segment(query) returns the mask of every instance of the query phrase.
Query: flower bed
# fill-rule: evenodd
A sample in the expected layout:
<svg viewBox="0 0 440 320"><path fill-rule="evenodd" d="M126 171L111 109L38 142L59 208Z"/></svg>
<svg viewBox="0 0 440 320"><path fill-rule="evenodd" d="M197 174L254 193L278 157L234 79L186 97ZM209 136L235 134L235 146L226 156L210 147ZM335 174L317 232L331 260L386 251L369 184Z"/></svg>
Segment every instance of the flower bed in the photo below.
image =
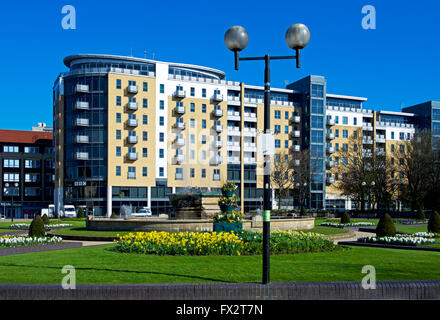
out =
<svg viewBox="0 0 440 320"><path fill-rule="evenodd" d="M4 236L0 236L0 248L5 248L16 247L36 245L41 245L61 243L62 242L62 238L58 237L26 237Z"/></svg>
<svg viewBox="0 0 440 320"><path fill-rule="evenodd" d="M348 223L342 224L344 223L330 223L326 222L328 223L321 223L320 226L326 226L340 228L348 227L365 226L374 226L374 224L369 222L364 222Z"/></svg>
<svg viewBox="0 0 440 320"><path fill-rule="evenodd" d="M22 223L18 223L16 224L11 224L8 228L12 229L23 230L28 230L30 225L31 224ZM47 229L60 228L65 228L70 227L73 225L71 224L65 224L59 223L61 224L53 224L45 225L46 230Z"/></svg>
<svg viewBox="0 0 440 320"><path fill-rule="evenodd" d="M416 224L424 224L428 222L428 220L397 220L393 219L396 225L397 224L403 224L407 225Z"/></svg>
<svg viewBox="0 0 440 320"><path fill-rule="evenodd" d="M120 252L166 255L227 255L262 254L262 234L258 233L241 230L235 233L231 232L222 232L218 233L214 232L188 232L182 233L154 232L146 232L132 233L119 237L114 249ZM293 253L308 252L329 251L333 250L337 247L332 241L325 239L322 235L311 233L289 231L271 232L271 253Z"/></svg>
<svg viewBox="0 0 440 320"><path fill-rule="evenodd" d="M359 238L357 242L374 243L389 244L396 245L400 245L415 246L425 244L431 244L436 242L435 239L425 237L410 235L398 235L393 237L371 237Z"/></svg>

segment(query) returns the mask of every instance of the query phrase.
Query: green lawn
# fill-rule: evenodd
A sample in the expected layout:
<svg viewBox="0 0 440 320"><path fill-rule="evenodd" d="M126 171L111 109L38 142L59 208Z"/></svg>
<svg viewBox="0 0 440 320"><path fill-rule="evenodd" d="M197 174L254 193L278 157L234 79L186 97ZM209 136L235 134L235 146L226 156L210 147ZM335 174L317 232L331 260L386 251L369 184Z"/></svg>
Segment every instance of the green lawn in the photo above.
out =
<svg viewBox="0 0 440 320"><path fill-rule="evenodd" d="M402 232L409 233L424 232L428 232L427 227L427 225L423 226L414 226L396 227L396 230Z"/></svg>
<svg viewBox="0 0 440 320"><path fill-rule="evenodd" d="M117 253L109 250L113 245L106 245L47 252L42 252L0 257L0 283L60 283L63 276L60 269L67 264L76 267L77 283L168 283L191 282L261 282L262 256L160 256ZM277 255L271 257L271 280L275 282L308 281L361 281L364 275L360 272L364 265L373 265L376 269L377 280L440 280L440 270L439 265L440 253L435 252L398 250L354 247L350 249L319 253L307 253L291 255Z"/></svg>

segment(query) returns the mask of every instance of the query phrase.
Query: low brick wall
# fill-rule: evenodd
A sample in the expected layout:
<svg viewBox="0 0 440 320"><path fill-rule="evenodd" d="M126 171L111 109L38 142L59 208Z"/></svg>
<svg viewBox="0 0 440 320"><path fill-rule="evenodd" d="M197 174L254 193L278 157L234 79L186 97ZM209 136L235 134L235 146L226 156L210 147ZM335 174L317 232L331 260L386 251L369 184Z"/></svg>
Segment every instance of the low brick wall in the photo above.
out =
<svg viewBox="0 0 440 320"><path fill-rule="evenodd" d="M376 300L395 299L405 300L432 299L440 300L440 281L389 281L389 282L376 282L376 289L363 289L360 282L327 282L305 283L273 283L266 285L255 283L201 283L179 284L116 284L94 285L78 284L75 289L67 290L62 289L61 285L23 284L0 284L0 300L342 300L367 300L372 299Z"/></svg>
<svg viewBox="0 0 440 320"><path fill-rule="evenodd" d="M212 220L204 219L175 220L161 219L105 219L87 219L87 230L112 231L156 231L179 232L191 231L195 232L200 231L213 231L213 225ZM297 219L275 219L271 220L271 231L290 230L308 230L314 228L314 218L299 218ZM243 229L251 231L262 231L262 222L247 220L243 221Z"/></svg>

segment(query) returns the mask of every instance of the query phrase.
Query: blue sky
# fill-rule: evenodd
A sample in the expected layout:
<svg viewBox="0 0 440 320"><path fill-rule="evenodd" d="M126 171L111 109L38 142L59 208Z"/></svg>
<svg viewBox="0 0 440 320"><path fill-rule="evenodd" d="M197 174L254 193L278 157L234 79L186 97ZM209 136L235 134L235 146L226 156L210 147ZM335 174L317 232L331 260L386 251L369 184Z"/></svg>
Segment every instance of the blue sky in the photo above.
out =
<svg viewBox="0 0 440 320"><path fill-rule="evenodd" d="M223 34L231 25L242 25L248 30L250 37L249 44L241 56L293 54L284 41L285 30L292 24L299 22L305 23L311 31L311 42L302 52L302 68L296 70L294 61L273 61L271 65L272 87L284 87L285 81L291 82L310 74L324 75L327 79L327 92L367 97L366 107L399 111L401 106L407 106L429 100L440 100L440 27L438 23L440 2L432 0L406 1L374 0L318 1L232 1L228 0L216 1L111 1L58 0L54 1L4 1L0 7L0 70L0 105L1 109L0 128L11 129L29 129L38 122L52 123L52 85L58 74L66 69L61 60L66 56L78 53L98 53L128 55L143 57L146 49L147 57L167 61L204 65L225 71L229 80L237 80L256 85L263 85L263 62L242 62L239 71L234 71L233 54L224 47ZM61 10L64 5L73 5L76 9L76 30L64 30L61 26L62 15ZM364 30L361 25L363 15L361 11L364 5L373 5L376 9L376 30Z"/></svg>

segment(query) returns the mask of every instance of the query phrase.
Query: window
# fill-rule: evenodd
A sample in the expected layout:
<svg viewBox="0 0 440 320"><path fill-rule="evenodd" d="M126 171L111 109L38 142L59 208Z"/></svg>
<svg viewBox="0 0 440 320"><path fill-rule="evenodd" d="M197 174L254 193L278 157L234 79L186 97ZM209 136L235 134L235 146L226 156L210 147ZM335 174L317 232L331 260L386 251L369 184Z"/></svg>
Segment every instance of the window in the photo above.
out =
<svg viewBox="0 0 440 320"><path fill-rule="evenodd" d="M121 96L116 96L116 104L117 106L121 106Z"/></svg>
<svg viewBox="0 0 440 320"><path fill-rule="evenodd" d="M342 148L344 152L347 152L348 150L348 144L344 144L346 143L342 144Z"/></svg>
<svg viewBox="0 0 440 320"><path fill-rule="evenodd" d="M202 160L206 160L206 151L202 150L201 152L201 156Z"/></svg>
<svg viewBox="0 0 440 320"><path fill-rule="evenodd" d="M206 169L201 169L201 176L202 178L206 178Z"/></svg>
<svg viewBox="0 0 440 320"><path fill-rule="evenodd" d="M284 133L287 134L288 134L289 130L289 128L290 127L286 126L284 128Z"/></svg>
<svg viewBox="0 0 440 320"><path fill-rule="evenodd" d="M194 168L190 168L190 178L194 178L195 176L195 169Z"/></svg>
<svg viewBox="0 0 440 320"><path fill-rule="evenodd" d="M31 153L35 154L39 153L39 147L24 147L24 152L27 153Z"/></svg>
<svg viewBox="0 0 440 320"><path fill-rule="evenodd" d="M121 79L116 79L116 89L121 89Z"/></svg>
<svg viewBox="0 0 440 320"><path fill-rule="evenodd" d="M348 138L348 130L343 130L343 138Z"/></svg>
<svg viewBox="0 0 440 320"><path fill-rule="evenodd" d="M19 160L17 159L4 159L3 162L3 166L6 168L19 168Z"/></svg>
<svg viewBox="0 0 440 320"><path fill-rule="evenodd" d="M159 142L164 142L164 134L165 133L161 132L159 134Z"/></svg>
<svg viewBox="0 0 440 320"><path fill-rule="evenodd" d="M335 124L338 124L339 122L339 116L335 116Z"/></svg>
<svg viewBox="0 0 440 320"><path fill-rule="evenodd" d="M357 152L357 144L354 144L353 147L353 151L356 152Z"/></svg>
<svg viewBox="0 0 440 320"><path fill-rule="evenodd" d="M191 112L195 112L195 103L191 103L190 106L190 110Z"/></svg>
<svg viewBox="0 0 440 320"><path fill-rule="evenodd" d="M205 98L206 98L206 90L204 87L202 90L202 97Z"/></svg>
<svg viewBox="0 0 440 320"><path fill-rule="evenodd" d="M159 158L164 158L164 149L159 149Z"/></svg>
<svg viewBox="0 0 440 320"><path fill-rule="evenodd" d="M276 110L274 111L275 115L275 119L281 119L281 112L278 110Z"/></svg>
<svg viewBox="0 0 440 320"><path fill-rule="evenodd" d="M40 194L40 188L32 187L26 187L25 190L25 196L39 196Z"/></svg>
<svg viewBox="0 0 440 320"><path fill-rule="evenodd" d="M353 119L353 125L357 125L357 119L355 116Z"/></svg>
<svg viewBox="0 0 440 320"><path fill-rule="evenodd" d="M402 152L404 152L404 148L405 150L404 145L400 145L399 147L399 151Z"/></svg>
<svg viewBox="0 0 440 320"><path fill-rule="evenodd" d="M144 131L142 132L143 140L144 141L148 141L148 132Z"/></svg>
<svg viewBox="0 0 440 320"><path fill-rule="evenodd" d="M147 167L143 167L142 170L142 175L145 177L147 177Z"/></svg>
<svg viewBox="0 0 440 320"><path fill-rule="evenodd" d="M19 182L19 174L15 173L4 173L3 177L3 181L6 182Z"/></svg>
<svg viewBox="0 0 440 320"><path fill-rule="evenodd" d="M143 99L143 108L148 108L148 99L144 98Z"/></svg>
<svg viewBox="0 0 440 320"><path fill-rule="evenodd" d="M148 83L147 82L143 82L143 91L146 92L148 91Z"/></svg>
<svg viewBox="0 0 440 320"><path fill-rule="evenodd" d="M289 144L289 140L285 140L285 148L289 148L288 142Z"/></svg>
<svg viewBox="0 0 440 320"><path fill-rule="evenodd" d="M321 85L316 84L312 84L312 97L318 97L322 98L323 96L323 86Z"/></svg>
<svg viewBox="0 0 440 320"><path fill-rule="evenodd" d="M394 139L395 137L394 132L391 132L391 139Z"/></svg>
<svg viewBox="0 0 440 320"><path fill-rule="evenodd" d="M159 118L159 124L160 126L164 126L164 118L165 117L161 116Z"/></svg>
<svg viewBox="0 0 440 320"><path fill-rule="evenodd" d="M190 136L190 142L191 144L195 144L195 136L196 135L192 134Z"/></svg>
<svg viewBox="0 0 440 320"><path fill-rule="evenodd" d="M116 156L120 157L121 155L121 147L120 146L116 146Z"/></svg>
<svg viewBox="0 0 440 320"><path fill-rule="evenodd" d="M335 143L335 150L338 151L339 151L339 143Z"/></svg>
<svg viewBox="0 0 440 320"><path fill-rule="evenodd" d="M181 168L176 168L175 173L175 179L178 180L183 180L183 169Z"/></svg>
<svg viewBox="0 0 440 320"><path fill-rule="evenodd" d="M344 116L343 117L343 123L344 125L348 125L348 117Z"/></svg>
<svg viewBox="0 0 440 320"><path fill-rule="evenodd" d="M3 146L3 152L19 152L19 150L18 146Z"/></svg>
<svg viewBox="0 0 440 320"><path fill-rule="evenodd" d="M164 87L165 89L164 84L160 84L160 93L162 93L163 95L164 91Z"/></svg>
<svg viewBox="0 0 440 320"><path fill-rule="evenodd" d="M143 148L142 151L142 155L144 158L148 157L148 149L147 148Z"/></svg>
<svg viewBox="0 0 440 320"><path fill-rule="evenodd" d="M128 82L129 87L130 86L136 86L136 81L130 80Z"/></svg>
<svg viewBox="0 0 440 320"><path fill-rule="evenodd" d="M40 168L40 160L25 160L25 168Z"/></svg>
<svg viewBox="0 0 440 320"><path fill-rule="evenodd" d="M162 177L164 176L164 168L163 167L159 167L159 176Z"/></svg>
<svg viewBox="0 0 440 320"><path fill-rule="evenodd" d="M143 115L143 124L146 125L148 124L148 116L147 115Z"/></svg>
<svg viewBox="0 0 440 320"><path fill-rule="evenodd" d="M335 137L338 138L339 136L339 129L335 129Z"/></svg>
<svg viewBox="0 0 440 320"><path fill-rule="evenodd" d="M160 110L164 110L164 100L160 100Z"/></svg>
<svg viewBox="0 0 440 320"><path fill-rule="evenodd" d="M391 146L391 151L394 152L395 150L395 146L393 143Z"/></svg>
<svg viewBox="0 0 440 320"><path fill-rule="evenodd" d="M205 129L206 127L206 120L204 119L202 119L202 128Z"/></svg>
<svg viewBox="0 0 440 320"><path fill-rule="evenodd" d="M213 181L220 181L220 169L214 169L213 172Z"/></svg>
<svg viewBox="0 0 440 320"><path fill-rule="evenodd" d="M136 167L129 166L128 169L128 179L135 179L136 177Z"/></svg>
<svg viewBox="0 0 440 320"><path fill-rule="evenodd" d="M404 132L400 132L399 134L399 138L400 140L404 140L405 138Z"/></svg>
<svg viewBox="0 0 440 320"><path fill-rule="evenodd" d="M202 135L201 141L202 139L202 144L206 144L206 135Z"/></svg>
<svg viewBox="0 0 440 320"><path fill-rule="evenodd" d="M357 131L354 131L353 134L353 136L356 140L357 138Z"/></svg>
<svg viewBox="0 0 440 320"><path fill-rule="evenodd" d="M116 113L116 121L117 123L121 123L121 113Z"/></svg>
<svg viewBox="0 0 440 320"><path fill-rule="evenodd" d="M202 113L206 113L206 104L202 104Z"/></svg>
<svg viewBox="0 0 440 320"><path fill-rule="evenodd" d="M196 88L192 87L190 89L190 94L191 96L195 96L195 89Z"/></svg>
<svg viewBox="0 0 440 320"><path fill-rule="evenodd" d="M288 120L289 118L289 112L287 111L285 111L285 120Z"/></svg>
<svg viewBox="0 0 440 320"><path fill-rule="evenodd" d="M195 150L191 150L190 153L190 159L193 160L195 159Z"/></svg>
<svg viewBox="0 0 440 320"><path fill-rule="evenodd" d="M276 134L280 133L280 125L275 125L274 128L275 135Z"/></svg>
<svg viewBox="0 0 440 320"><path fill-rule="evenodd" d="M38 173L27 173L29 174L25 174L25 182L39 182L40 180L40 174Z"/></svg>
<svg viewBox="0 0 440 320"><path fill-rule="evenodd" d="M190 128L195 128L195 119L191 118L193 119L190 119Z"/></svg>
<svg viewBox="0 0 440 320"><path fill-rule="evenodd" d="M324 112L323 100L312 99L312 106L311 111L312 113L323 114Z"/></svg>
<svg viewBox="0 0 440 320"><path fill-rule="evenodd" d="M280 140L276 139L275 142L275 148L280 148Z"/></svg>

